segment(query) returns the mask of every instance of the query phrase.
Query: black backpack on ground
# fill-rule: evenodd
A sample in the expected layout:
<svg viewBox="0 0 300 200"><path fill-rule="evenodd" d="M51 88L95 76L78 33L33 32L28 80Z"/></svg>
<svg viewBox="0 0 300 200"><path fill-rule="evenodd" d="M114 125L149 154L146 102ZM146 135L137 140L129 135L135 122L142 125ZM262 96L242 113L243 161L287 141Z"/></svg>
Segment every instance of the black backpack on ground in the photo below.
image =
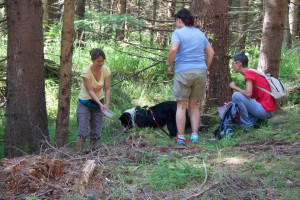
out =
<svg viewBox="0 0 300 200"><path fill-rule="evenodd" d="M219 113L221 118L221 121L219 126L215 132L214 133L216 138L220 139L230 136L232 133L232 128L239 125L240 123L240 112L239 105L233 102L231 102L225 105L225 110L223 113Z"/></svg>

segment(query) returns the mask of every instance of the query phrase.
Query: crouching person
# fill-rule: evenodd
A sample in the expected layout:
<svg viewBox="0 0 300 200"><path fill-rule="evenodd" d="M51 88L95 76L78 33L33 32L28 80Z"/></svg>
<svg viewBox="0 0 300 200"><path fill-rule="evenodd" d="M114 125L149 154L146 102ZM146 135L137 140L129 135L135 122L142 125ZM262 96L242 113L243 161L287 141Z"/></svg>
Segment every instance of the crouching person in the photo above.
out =
<svg viewBox="0 0 300 200"><path fill-rule="evenodd" d="M254 125L258 120L265 120L271 118L277 109L277 105L274 97L258 88L255 86L259 86L271 92L270 87L266 79L260 75L248 69L248 57L244 53L240 53L235 55L233 60L232 67L236 73L239 73L243 75L245 80L246 88L245 90L240 88L233 82L230 83L230 87L236 91L232 96L232 101L238 104L240 108L241 121L241 125L245 127L250 127Z"/></svg>

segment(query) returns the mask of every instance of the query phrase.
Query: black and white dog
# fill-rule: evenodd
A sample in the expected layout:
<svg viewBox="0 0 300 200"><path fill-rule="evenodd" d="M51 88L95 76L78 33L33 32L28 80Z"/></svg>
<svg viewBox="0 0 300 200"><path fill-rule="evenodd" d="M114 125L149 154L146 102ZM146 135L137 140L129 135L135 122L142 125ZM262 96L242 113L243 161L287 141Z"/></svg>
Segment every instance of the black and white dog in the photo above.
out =
<svg viewBox="0 0 300 200"><path fill-rule="evenodd" d="M147 127L156 128L163 127L166 125L171 137L176 137L177 135L176 117L177 103L174 101L166 101L150 107L146 106L140 107L141 106L134 107L123 112L119 118L123 127L125 128L125 132L131 128L136 127L143 128ZM186 129L192 128L191 127L189 115L187 110L186 115Z"/></svg>

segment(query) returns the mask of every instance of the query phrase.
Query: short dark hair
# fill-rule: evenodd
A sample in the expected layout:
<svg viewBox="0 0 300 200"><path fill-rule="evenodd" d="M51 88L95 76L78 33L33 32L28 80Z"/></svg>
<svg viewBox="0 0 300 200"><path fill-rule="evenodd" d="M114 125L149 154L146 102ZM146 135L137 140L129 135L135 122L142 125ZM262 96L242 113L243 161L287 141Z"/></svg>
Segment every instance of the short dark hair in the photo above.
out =
<svg viewBox="0 0 300 200"><path fill-rule="evenodd" d="M187 26L193 26L194 24L194 18L188 9L184 8L180 10L175 14L175 21L178 18L182 20L183 23Z"/></svg>
<svg viewBox="0 0 300 200"><path fill-rule="evenodd" d="M97 48L93 49L90 51L90 53L91 59L94 60L100 57L102 57L105 61L106 57L104 53L101 49Z"/></svg>
<svg viewBox="0 0 300 200"><path fill-rule="evenodd" d="M240 61L241 62L243 67L248 67L248 60L249 62L247 55L246 57L245 52L242 52L237 54L233 57L234 59L234 61Z"/></svg>

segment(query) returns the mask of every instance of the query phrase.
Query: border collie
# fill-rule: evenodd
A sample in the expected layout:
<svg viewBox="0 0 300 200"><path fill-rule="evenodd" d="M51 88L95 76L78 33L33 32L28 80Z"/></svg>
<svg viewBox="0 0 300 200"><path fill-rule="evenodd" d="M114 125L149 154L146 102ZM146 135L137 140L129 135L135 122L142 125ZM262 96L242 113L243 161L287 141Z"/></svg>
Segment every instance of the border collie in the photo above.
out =
<svg viewBox="0 0 300 200"><path fill-rule="evenodd" d="M127 131L134 127L144 128L148 127L155 128L163 127L166 125L171 137L177 137L176 115L177 105L176 101L166 101L150 107L146 106L140 107L141 106L134 107L123 112L119 118L120 121L126 132ZM189 115L187 110L186 113L186 125L185 129L191 128L190 120ZM154 119L156 120L155 123Z"/></svg>

